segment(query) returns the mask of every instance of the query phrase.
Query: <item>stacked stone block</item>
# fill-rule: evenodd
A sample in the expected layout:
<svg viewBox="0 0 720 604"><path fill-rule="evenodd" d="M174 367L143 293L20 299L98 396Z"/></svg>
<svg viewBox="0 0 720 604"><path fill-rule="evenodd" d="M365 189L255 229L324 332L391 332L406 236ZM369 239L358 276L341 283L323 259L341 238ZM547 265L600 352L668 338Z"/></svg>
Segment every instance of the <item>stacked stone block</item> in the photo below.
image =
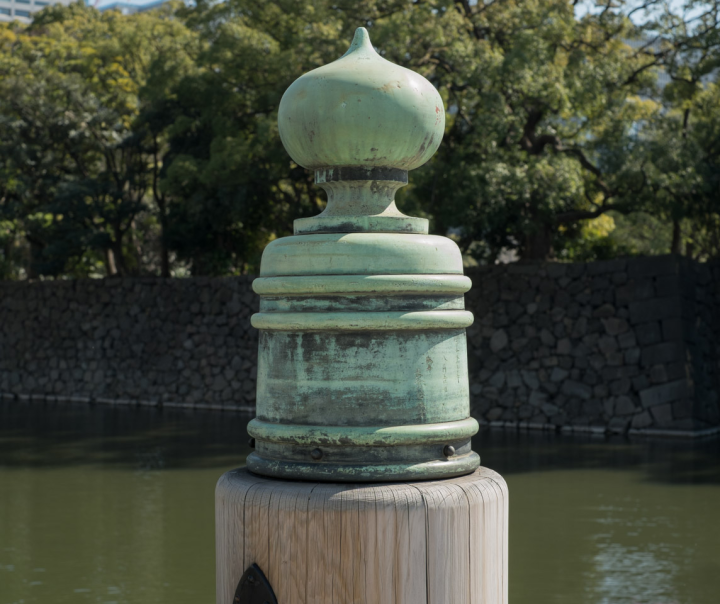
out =
<svg viewBox="0 0 720 604"><path fill-rule="evenodd" d="M720 387L720 263L699 264L681 259L680 284L683 312L682 321L683 337L687 351L687 366L688 384L694 388L693 406L688 412L695 426L716 425L720 422L718 415Z"/></svg>
<svg viewBox="0 0 720 604"><path fill-rule="evenodd" d="M250 325L250 315L257 310L257 297L251 290L252 277L234 278L158 279L152 278L0 283L0 392L42 399L66 399L155 404L181 404L250 409L255 404L257 333Z"/></svg>
<svg viewBox="0 0 720 604"><path fill-rule="evenodd" d="M467 270L475 285L466 298L466 307L475 314L475 323L468 330L472 414L481 422L498 426L606 432L647 431L701 431L720 426L720 263L699 264L673 255L582 264L520 263ZM252 277L229 278L159 279L152 278L0 283L0 393L9 398L159 404L252 410L255 398L257 331L250 326L250 315L257 311L258 298L251 290Z"/></svg>
<svg viewBox="0 0 720 604"><path fill-rule="evenodd" d="M700 431L720 424L718 413L718 266L693 263L673 255L579 264L523 263L485 267L468 272L475 285L468 296L468 306L475 314L475 324L468 330L473 414L480 420L495 425L587 431L671 430Z"/></svg>

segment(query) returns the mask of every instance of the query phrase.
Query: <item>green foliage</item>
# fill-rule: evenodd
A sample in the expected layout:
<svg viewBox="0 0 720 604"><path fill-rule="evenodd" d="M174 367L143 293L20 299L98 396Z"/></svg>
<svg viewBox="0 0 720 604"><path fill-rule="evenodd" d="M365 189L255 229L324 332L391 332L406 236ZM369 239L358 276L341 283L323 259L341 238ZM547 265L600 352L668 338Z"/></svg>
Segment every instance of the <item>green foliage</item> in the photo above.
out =
<svg viewBox="0 0 720 604"><path fill-rule="evenodd" d="M292 163L281 143L277 128L277 108L284 90L302 73L338 58L346 49L352 24L324 18L331 11L320 3L277 2L268 4L244 0L232 0L211 6L200 3L196 9L183 12L187 22L207 44L197 58L198 70L177 85L177 99L166 114L168 150L162 183L163 190L176 201L169 212L170 243L180 259L189 263L194 274L225 274L258 267L261 249L273 238L291 234L293 219L318 213L322 208L321 192L313 185L312 174Z"/></svg>
<svg viewBox="0 0 720 604"><path fill-rule="evenodd" d="M436 228L461 227L460 246L482 260L493 261L503 249L518 249L524 258L545 258L559 245L558 234L563 227L583 219L590 219L612 209L631 210L627 194L640 186L640 154L632 142L633 125L655 108L636 97L654 81L647 59L621 41L640 35L635 26L618 11L576 20L572 5L566 1L527 0L512 2L447 4L441 18L435 20L438 35L418 38L410 54L444 94L450 113L445 141L414 192L436 221ZM390 45L402 18L387 23L386 44Z"/></svg>
<svg viewBox="0 0 720 604"><path fill-rule="evenodd" d="M633 255L639 252L629 242L620 238L615 218L623 216L616 213L605 213L594 219L581 221L561 226L555 240L555 249L559 259L575 262L586 262L598 260L606 260L620 256Z"/></svg>
<svg viewBox="0 0 720 604"><path fill-rule="evenodd" d="M291 234L293 219L318 213L325 204L309 173L292 162L282 147L277 130L277 108L283 92L299 75L343 55L357 25L369 27L374 43L388 59L421 72L439 89L448 110L445 139L435 159L411 175L411 184L397 195L403 211L430 217L435 232L452 234L466 254L481 262L494 262L501 253L516 250L521 257L584 260L673 249L703 259L720 255L720 119L718 2L652 2L632 13L638 2L603 3L584 12L566 0L508 0L471 3L464 0L298 0L201 2L191 7L174 2L150 12L125 16L115 12L100 13L82 4L46 7L30 25L0 23L0 278L126 274L230 274L257 270L262 249L271 239ZM662 69L672 81L663 88L656 83Z"/></svg>
<svg viewBox="0 0 720 604"><path fill-rule="evenodd" d="M151 130L138 118L145 107L145 94L153 101L164 74L178 72L186 44L193 36L181 23L161 15L141 15L131 21L114 12L102 14L79 3L65 7L57 5L40 12L28 27L5 23L0 31L0 128L1 210L3 218L13 221L31 247L28 276L59 275L78 271L91 272L98 252L105 256L107 273L129 274L138 271L138 254L132 242L139 214L148 210L148 193L154 168L158 162ZM159 80L149 83L150 75Z"/></svg>
<svg viewBox="0 0 720 604"><path fill-rule="evenodd" d="M657 96L664 109L655 113L645 128L643 173L646 185L643 190L642 203L647 211L673 225L670 250L700 259L720 257L720 80L720 7L719 3L687 2L686 8L693 11L693 19L689 24L669 10L662 14L651 25L663 33L664 66L671 81Z"/></svg>

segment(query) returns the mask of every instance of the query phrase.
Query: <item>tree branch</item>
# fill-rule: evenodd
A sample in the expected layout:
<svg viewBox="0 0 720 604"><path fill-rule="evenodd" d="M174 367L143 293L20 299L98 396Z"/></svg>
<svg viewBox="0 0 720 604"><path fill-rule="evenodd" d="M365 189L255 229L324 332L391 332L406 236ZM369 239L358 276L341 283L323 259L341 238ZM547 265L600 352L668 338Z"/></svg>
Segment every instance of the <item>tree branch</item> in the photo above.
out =
<svg viewBox="0 0 720 604"><path fill-rule="evenodd" d="M556 223L560 224L564 224L578 221L579 220L594 219L607 212L613 210L624 211L624 206L617 204L604 204L595 210L574 210L558 214L555 218Z"/></svg>

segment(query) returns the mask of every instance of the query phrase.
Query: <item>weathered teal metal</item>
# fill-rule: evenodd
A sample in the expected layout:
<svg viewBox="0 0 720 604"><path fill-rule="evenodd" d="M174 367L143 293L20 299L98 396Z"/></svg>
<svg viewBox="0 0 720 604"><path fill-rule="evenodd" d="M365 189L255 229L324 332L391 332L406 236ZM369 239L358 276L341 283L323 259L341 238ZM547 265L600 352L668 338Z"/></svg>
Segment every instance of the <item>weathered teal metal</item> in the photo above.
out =
<svg viewBox="0 0 720 604"><path fill-rule="evenodd" d="M463 294L471 288L470 280L464 276L460 251L451 239L428 235L428 220L402 215L393 201L396 190L407 183L407 171L426 163L438 148L444 129L444 106L436 89L420 75L382 59L373 49L366 29L359 28L347 53L337 61L303 75L290 86L281 100L278 119L282 141L295 162L315 171L316 183L328 193L328 207L317 217L295 220L295 235L273 241L264 251L259 278L252 285L261 298L260 311L251 321L260 331L258 367L257 416L247 427L257 446L246 462L254 473L285 478L338 481L393 481L456 476L474 471L481 461L469 444L479 425L470 417L465 328L472 324L472 314L464 310Z"/></svg>

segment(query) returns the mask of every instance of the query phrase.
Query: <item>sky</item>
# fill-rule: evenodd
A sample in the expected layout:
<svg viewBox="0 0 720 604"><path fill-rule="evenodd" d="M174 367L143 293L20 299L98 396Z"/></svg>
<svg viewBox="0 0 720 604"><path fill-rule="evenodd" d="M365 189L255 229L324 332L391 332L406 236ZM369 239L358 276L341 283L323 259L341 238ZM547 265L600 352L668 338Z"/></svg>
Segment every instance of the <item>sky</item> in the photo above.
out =
<svg viewBox="0 0 720 604"><path fill-rule="evenodd" d="M603 9L605 2L592 0L583 0L576 5L575 13L577 17L581 17L590 12L594 13L599 12ZM680 13L687 0L670 0L670 7L673 12ZM636 24L640 25L648 18L648 14L643 11L639 11L633 15L633 20ZM634 6L642 5L646 0L629 0L628 5L629 9Z"/></svg>

